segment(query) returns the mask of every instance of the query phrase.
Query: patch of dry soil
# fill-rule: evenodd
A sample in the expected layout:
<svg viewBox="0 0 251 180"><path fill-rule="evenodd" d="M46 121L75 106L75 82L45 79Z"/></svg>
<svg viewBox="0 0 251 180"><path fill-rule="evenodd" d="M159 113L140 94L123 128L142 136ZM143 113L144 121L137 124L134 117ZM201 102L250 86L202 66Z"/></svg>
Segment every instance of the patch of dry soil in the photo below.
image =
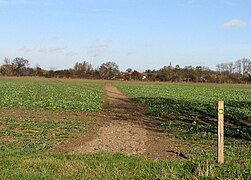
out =
<svg viewBox="0 0 251 180"><path fill-rule="evenodd" d="M181 158L180 155L181 149L187 148L185 144L177 145L177 139L168 137L160 127L160 122L150 116L146 115L146 112L144 108L135 103L110 83L106 83L105 89L106 91L106 99L105 110L99 116L96 125L88 130L85 137L78 139L75 143L71 145L71 152L82 152L87 153L101 151L99 150L114 152L120 152L129 155L140 155L152 159L174 159Z"/></svg>

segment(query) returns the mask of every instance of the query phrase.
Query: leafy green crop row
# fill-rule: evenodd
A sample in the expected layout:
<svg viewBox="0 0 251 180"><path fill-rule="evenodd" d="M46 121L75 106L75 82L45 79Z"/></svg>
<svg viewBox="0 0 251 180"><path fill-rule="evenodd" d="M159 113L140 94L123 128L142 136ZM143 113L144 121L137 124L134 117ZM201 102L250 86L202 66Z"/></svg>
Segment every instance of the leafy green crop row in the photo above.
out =
<svg viewBox="0 0 251 180"><path fill-rule="evenodd" d="M245 179L250 176L251 130L250 126L251 120L251 86L227 85L193 84L149 84L119 83L115 85L128 95L132 97L135 101L143 105L147 108L150 115L154 116L153 121L156 119L162 122L162 125L168 133L165 135L181 139L190 145L185 154L192 159L193 164L199 164L194 172L200 172L195 179L199 177L207 179L231 179ZM225 164L216 168L217 152L217 101L222 98L225 102L225 125L224 129L225 133L224 149L225 155ZM186 179L192 179L187 174ZM184 169L190 169L193 167L189 166ZM214 168L220 171L213 171ZM228 168L235 166L233 169Z"/></svg>
<svg viewBox="0 0 251 180"><path fill-rule="evenodd" d="M201 131L202 135L206 138L211 138L212 135L217 133L217 102L221 99L225 101L225 120L227 124L226 129L226 134L232 137L247 139L251 139L251 131L247 124L251 123L251 86L221 85L216 85L180 84L131 84L121 83L115 85L128 95L134 98L134 100L146 106L150 114L159 117L165 117L166 121L163 125L165 128L180 130L184 134L184 130L189 133L196 133Z"/></svg>
<svg viewBox="0 0 251 180"><path fill-rule="evenodd" d="M20 117L0 116L0 123L3 125L0 131L0 138L1 136L0 145L0 152L8 154L8 152L21 152L30 153L34 152L43 151L53 146L54 147L63 143L70 139L77 137L84 132L88 122L82 121L79 119L60 119L54 120L54 119L43 121L39 121L35 118Z"/></svg>
<svg viewBox="0 0 251 180"><path fill-rule="evenodd" d="M104 85L103 83L85 82L63 82L41 81L22 81L2 80L0 83L0 108L28 109L49 109L53 110L57 109L60 110L83 111L98 111L102 109L103 101L103 91L102 89Z"/></svg>

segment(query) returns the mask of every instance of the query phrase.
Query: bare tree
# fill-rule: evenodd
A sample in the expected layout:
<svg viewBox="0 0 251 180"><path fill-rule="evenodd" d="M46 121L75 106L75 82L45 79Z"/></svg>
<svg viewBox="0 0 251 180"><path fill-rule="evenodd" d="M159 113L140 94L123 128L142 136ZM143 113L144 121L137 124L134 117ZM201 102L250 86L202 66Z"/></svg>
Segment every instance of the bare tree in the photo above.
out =
<svg viewBox="0 0 251 180"><path fill-rule="evenodd" d="M116 78L119 74L119 72L118 65L114 62L105 62L107 63L103 63L100 67L99 70L101 77L101 78L106 79L112 79Z"/></svg>
<svg viewBox="0 0 251 180"><path fill-rule="evenodd" d="M251 74L251 61L250 59L248 66L247 71L248 69L248 74Z"/></svg>
<svg viewBox="0 0 251 180"><path fill-rule="evenodd" d="M235 62L235 68L237 73L241 74L242 72L242 60L238 60L236 61Z"/></svg>
<svg viewBox="0 0 251 180"><path fill-rule="evenodd" d="M4 60L4 64L7 65L12 64L9 62L11 62L10 58L5 57Z"/></svg>
<svg viewBox="0 0 251 180"><path fill-rule="evenodd" d="M25 68L26 68L27 65L29 65L29 61L26 59L18 57L17 57L12 61L11 65L12 64L14 72L16 73L16 75L20 76L21 74L21 70Z"/></svg>
<svg viewBox="0 0 251 180"><path fill-rule="evenodd" d="M81 63L77 62L74 67L74 70L76 74L79 78L86 78L92 75L93 71L93 68L91 64L85 61Z"/></svg>
<svg viewBox="0 0 251 180"><path fill-rule="evenodd" d="M248 73L248 71L250 63L251 60L246 58L243 58L242 61L242 74L244 75Z"/></svg>
<svg viewBox="0 0 251 180"><path fill-rule="evenodd" d="M229 71L230 75L231 74L233 73L233 69L234 65L231 61L231 63L228 63Z"/></svg>
<svg viewBox="0 0 251 180"><path fill-rule="evenodd" d="M0 68L0 73L5 76L13 76L13 67L10 62L10 59L6 57L4 59L4 63Z"/></svg>
<svg viewBox="0 0 251 180"><path fill-rule="evenodd" d="M222 64L217 64L216 67L216 71L217 71L221 73L222 72L221 65Z"/></svg>

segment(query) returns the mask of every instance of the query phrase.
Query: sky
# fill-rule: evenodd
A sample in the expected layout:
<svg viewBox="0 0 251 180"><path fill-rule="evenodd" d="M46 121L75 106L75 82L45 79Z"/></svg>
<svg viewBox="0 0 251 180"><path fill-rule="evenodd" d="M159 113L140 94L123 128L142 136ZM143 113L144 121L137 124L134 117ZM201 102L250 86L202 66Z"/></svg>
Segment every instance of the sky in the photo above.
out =
<svg viewBox="0 0 251 180"><path fill-rule="evenodd" d="M140 71L148 69L157 69L170 64L183 66L204 66L214 69L218 63L232 62L243 57L251 58L251 0L246 0L0 0L0 65L6 56L11 59L22 57L29 60L31 67L38 65L45 69L51 70L72 68L76 62L88 61L96 67L105 62L110 61L116 62L122 71L131 68Z"/></svg>

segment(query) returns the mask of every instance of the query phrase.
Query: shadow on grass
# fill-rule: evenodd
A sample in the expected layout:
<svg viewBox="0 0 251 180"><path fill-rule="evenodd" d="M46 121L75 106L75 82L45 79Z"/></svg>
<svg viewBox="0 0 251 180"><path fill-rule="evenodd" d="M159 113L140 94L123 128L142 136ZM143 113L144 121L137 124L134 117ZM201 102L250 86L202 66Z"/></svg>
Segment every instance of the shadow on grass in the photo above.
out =
<svg viewBox="0 0 251 180"><path fill-rule="evenodd" d="M134 99L135 101L146 106L150 115L157 117L164 120L163 127L170 131L180 132L180 138L191 138L198 137L208 139L212 139L217 133L217 118L218 114L217 109L217 102L209 102L208 104L199 102L178 100L174 99L163 98L149 97L139 97ZM240 139L251 140L251 135L250 116L249 112L251 108L251 102L246 102L230 101L225 103L225 136L230 137L236 138Z"/></svg>

